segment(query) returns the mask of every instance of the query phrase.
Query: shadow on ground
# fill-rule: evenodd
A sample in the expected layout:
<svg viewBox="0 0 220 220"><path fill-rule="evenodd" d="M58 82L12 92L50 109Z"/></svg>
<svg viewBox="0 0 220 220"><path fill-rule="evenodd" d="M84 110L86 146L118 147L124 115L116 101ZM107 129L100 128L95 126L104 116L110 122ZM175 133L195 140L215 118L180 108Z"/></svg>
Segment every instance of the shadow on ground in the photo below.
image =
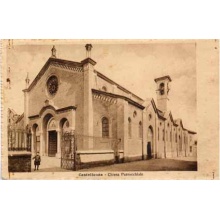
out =
<svg viewBox="0 0 220 220"><path fill-rule="evenodd" d="M126 163L119 164L115 164L107 166L97 167L85 169L81 169L80 171L197 171L197 162L195 161L188 161L169 159L152 159L150 160L138 161Z"/></svg>

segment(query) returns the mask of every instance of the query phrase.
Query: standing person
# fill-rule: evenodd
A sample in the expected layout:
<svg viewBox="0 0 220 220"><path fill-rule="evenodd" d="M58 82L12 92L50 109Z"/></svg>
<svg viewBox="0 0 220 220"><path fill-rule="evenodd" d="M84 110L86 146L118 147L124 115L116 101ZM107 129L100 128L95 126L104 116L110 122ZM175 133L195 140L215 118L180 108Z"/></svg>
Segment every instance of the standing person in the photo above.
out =
<svg viewBox="0 0 220 220"><path fill-rule="evenodd" d="M37 154L33 157L34 161L35 168L34 171L37 169L38 171L40 163L41 162L41 158L39 154L39 152L37 152Z"/></svg>

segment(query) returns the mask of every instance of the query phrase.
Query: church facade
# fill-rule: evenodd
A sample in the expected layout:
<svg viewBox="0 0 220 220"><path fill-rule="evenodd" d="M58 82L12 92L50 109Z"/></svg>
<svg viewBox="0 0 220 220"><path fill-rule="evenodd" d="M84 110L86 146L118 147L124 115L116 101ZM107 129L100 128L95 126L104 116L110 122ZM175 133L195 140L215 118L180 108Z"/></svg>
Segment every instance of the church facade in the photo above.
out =
<svg viewBox="0 0 220 220"><path fill-rule="evenodd" d="M56 58L56 48L52 47L52 54L30 85L27 77L26 80L26 89L23 90L25 103L24 109L23 122L31 131L31 150L32 154L38 152L43 156L56 157L62 160L67 154L69 159L75 157L80 164L125 162L134 160L138 160L154 158L173 158L195 156L197 143L196 136L196 132L184 128L183 123L181 119L174 119L171 112L167 110L169 91L169 85L172 81L170 76L164 76L155 79L155 86L157 89L157 105L153 99L144 100L104 75L95 69L96 62L90 56L92 48L92 44L86 44L87 58L79 62L70 61Z"/></svg>

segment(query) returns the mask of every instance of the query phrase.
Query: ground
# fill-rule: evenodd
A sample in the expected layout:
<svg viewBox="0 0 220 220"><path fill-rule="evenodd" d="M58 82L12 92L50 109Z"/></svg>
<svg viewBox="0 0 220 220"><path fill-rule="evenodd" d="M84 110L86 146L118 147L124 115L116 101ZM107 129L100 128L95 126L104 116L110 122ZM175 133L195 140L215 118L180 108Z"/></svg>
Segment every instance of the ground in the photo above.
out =
<svg viewBox="0 0 220 220"><path fill-rule="evenodd" d="M196 171L197 169L197 163L194 159L190 158L185 159L183 158L178 160L174 159L155 159L138 161L126 163L115 164L104 166L94 167L85 169L81 169L79 170L80 172L85 171L85 172L96 171ZM44 157L43 156L41 165L39 170L37 171L33 171L33 165L32 167L32 171L35 172L71 172L71 171L60 168L60 164L59 159L53 158Z"/></svg>
<svg viewBox="0 0 220 220"><path fill-rule="evenodd" d="M197 169L197 162L191 161L186 161L180 160L182 161L170 159L153 159L151 160L137 161L128 163L116 164L111 165L107 166L97 167L87 169L83 169L79 171L196 171Z"/></svg>

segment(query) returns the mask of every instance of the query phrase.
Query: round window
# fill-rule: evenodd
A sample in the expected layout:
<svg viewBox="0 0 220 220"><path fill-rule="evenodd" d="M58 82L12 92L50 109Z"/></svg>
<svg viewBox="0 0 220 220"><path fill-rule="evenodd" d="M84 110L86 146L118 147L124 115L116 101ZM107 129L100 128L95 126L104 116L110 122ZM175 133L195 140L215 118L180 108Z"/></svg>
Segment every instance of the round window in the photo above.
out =
<svg viewBox="0 0 220 220"><path fill-rule="evenodd" d="M52 76L48 79L47 84L47 89L50 95L55 95L58 89L58 78L56 76Z"/></svg>

